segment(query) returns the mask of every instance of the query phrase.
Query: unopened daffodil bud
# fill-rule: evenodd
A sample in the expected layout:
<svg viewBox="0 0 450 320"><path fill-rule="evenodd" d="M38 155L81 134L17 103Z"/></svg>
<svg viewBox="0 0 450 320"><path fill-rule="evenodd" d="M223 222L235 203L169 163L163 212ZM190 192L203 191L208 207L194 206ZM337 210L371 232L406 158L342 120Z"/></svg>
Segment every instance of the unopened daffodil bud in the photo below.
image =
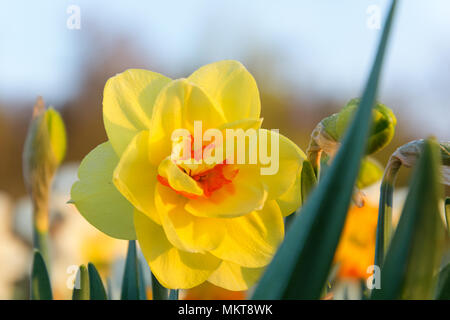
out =
<svg viewBox="0 0 450 320"><path fill-rule="evenodd" d="M332 159L338 151L346 131L352 120L356 112L360 102L360 98L356 98L349 101L345 107L339 112L331 115L320 121L311 134L311 139L307 151L308 158L312 165L317 176L319 176L321 162L325 159ZM381 103L377 103L372 110L372 123L366 151L366 155L372 154L384 148L392 139L395 133L396 117L390 109ZM362 162L360 171L354 196L355 203L362 205L363 201L362 194L357 189L363 188L379 180L382 176L383 171L380 165L367 157L365 157ZM323 153L328 157L323 157Z"/></svg>
<svg viewBox="0 0 450 320"><path fill-rule="evenodd" d="M389 144L393 137L395 132L395 128L397 120L392 110L383 104L377 102L372 111L372 125L367 148L367 154L372 154L384 148L388 144ZM347 128L352 120L360 103L360 99L356 98L351 100L337 115L336 120L336 132L338 141L342 140Z"/></svg>
<svg viewBox="0 0 450 320"><path fill-rule="evenodd" d="M323 119L316 127L312 134L310 148L313 147L313 150L319 148L332 157L336 153L345 134L346 130L353 118L359 105L360 99L356 98L348 102L346 106L338 113L333 114ZM372 154L384 148L392 139L395 132L396 118L391 109L378 102L374 107L372 113L372 127L369 138L366 154Z"/></svg>
<svg viewBox="0 0 450 320"><path fill-rule="evenodd" d="M51 108L46 110L43 99L39 96L34 107L32 119L28 131L24 147L23 156L23 171L25 184L31 196L34 214L33 217L36 234L45 234L48 229L48 197L52 179L57 168L64 158L66 150L66 133L63 121L59 113ZM35 247L40 247L39 240L35 238Z"/></svg>
<svg viewBox="0 0 450 320"><path fill-rule="evenodd" d="M420 156L421 155L424 143L425 140L421 139L412 141L398 148L391 156L389 160L387 165L387 169L394 170L396 174L401 165L408 168L414 167ZM450 185L450 141L438 141L441 156L442 166L442 183L446 185Z"/></svg>

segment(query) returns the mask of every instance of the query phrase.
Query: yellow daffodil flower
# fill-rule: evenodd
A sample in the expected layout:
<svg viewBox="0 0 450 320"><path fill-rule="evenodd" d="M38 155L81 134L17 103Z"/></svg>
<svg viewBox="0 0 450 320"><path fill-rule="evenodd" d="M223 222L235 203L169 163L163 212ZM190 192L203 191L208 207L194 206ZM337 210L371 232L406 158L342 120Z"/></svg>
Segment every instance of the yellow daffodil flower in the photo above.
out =
<svg viewBox="0 0 450 320"><path fill-rule="evenodd" d="M192 288L206 281L229 290L237 291L246 290L257 280L263 268L268 264L284 236L283 217L293 213L300 205L300 173L305 155L292 141L274 131L261 129L259 92L255 80L241 63L234 61L221 61L200 68L187 78L173 80L152 71L134 69L128 70L109 79L104 89L103 106L104 124L109 140L92 150L81 163L78 174L79 180L72 186L72 201L84 217L93 225L110 236L123 239L137 239L154 275L167 288ZM254 129L258 134L257 149L265 148L273 153L278 151L278 169L274 174L262 174L262 169L268 166L260 159L255 163L235 163L228 158L208 164L184 163L176 161L179 144L173 141L172 135L176 129L187 129L195 140L195 121L200 121L204 130L218 129L214 132L224 132L228 129ZM278 149L273 144L263 146L266 141L261 133L276 140ZM208 145L200 144L201 149L208 149ZM251 157L253 150L247 150Z"/></svg>

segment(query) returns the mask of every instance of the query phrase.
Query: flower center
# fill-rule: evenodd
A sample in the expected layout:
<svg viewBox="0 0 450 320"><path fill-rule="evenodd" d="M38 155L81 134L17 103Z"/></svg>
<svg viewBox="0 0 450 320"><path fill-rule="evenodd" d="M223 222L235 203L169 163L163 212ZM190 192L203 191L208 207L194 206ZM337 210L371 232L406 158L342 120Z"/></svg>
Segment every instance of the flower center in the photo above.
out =
<svg viewBox="0 0 450 320"><path fill-rule="evenodd" d="M235 168L228 164L224 163L222 164L218 164L212 168L202 173L197 174L191 177L198 182L202 188L206 197L210 197L213 192L220 189L225 185L232 183L233 178L239 173L239 169Z"/></svg>
<svg viewBox="0 0 450 320"><path fill-rule="evenodd" d="M199 186L203 189L203 194L201 196L187 192L174 189L170 184L168 179L158 174L157 179L163 185L169 187L179 194L191 199L196 199L200 197L204 197L209 198L216 191L227 185L230 191L234 190L232 183L235 176L238 174L239 170L236 165L228 164L225 158L221 163L206 163L202 157L197 157L194 148L194 144L192 136L190 138L190 153L187 157L181 150L185 141L180 141L173 144L172 157L180 170L181 170L191 178L196 181ZM202 145L202 156L204 151L210 148L215 148L213 143Z"/></svg>

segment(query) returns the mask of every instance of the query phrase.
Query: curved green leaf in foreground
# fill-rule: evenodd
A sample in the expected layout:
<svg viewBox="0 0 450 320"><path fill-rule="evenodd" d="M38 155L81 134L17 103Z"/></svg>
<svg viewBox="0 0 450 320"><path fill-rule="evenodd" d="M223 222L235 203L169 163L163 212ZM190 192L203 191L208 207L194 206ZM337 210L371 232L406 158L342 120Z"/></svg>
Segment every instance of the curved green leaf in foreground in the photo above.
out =
<svg viewBox="0 0 450 320"><path fill-rule="evenodd" d="M283 242L259 283L252 298L257 299L319 299L325 285L332 261L340 236L344 224L353 190L357 177L361 160L365 152L370 128L370 122L387 41L396 5L396 0L393 0L385 25L372 70L358 109L336 157L324 177L301 210L299 216L295 218Z"/></svg>

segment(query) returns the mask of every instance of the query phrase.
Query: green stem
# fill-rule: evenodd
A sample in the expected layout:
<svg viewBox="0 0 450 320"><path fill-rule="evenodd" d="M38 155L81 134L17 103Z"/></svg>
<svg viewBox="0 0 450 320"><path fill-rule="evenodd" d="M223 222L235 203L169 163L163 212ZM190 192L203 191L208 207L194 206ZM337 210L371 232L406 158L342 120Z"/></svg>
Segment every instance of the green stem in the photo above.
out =
<svg viewBox="0 0 450 320"><path fill-rule="evenodd" d="M320 176L320 164L322 153L323 152L319 147L316 142L312 139L311 138L307 151L307 157L311 164L316 177L319 178Z"/></svg>
<svg viewBox="0 0 450 320"><path fill-rule="evenodd" d="M179 290L177 289L173 289L175 290L170 290L169 296L169 300L178 300L179 296Z"/></svg>
<svg viewBox="0 0 450 320"><path fill-rule="evenodd" d="M39 250L39 251L43 257L47 265L48 265L48 233L44 231L40 231L35 228L34 227L33 242L33 248Z"/></svg>
<svg viewBox="0 0 450 320"><path fill-rule="evenodd" d="M153 300L167 300L169 295L168 290L168 289L161 285L153 274L154 273L151 273L152 279L152 292Z"/></svg>
<svg viewBox="0 0 450 320"><path fill-rule="evenodd" d="M39 251L43 258L48 269L50 269L49 250L48 229L49 227L48 218L48 207L45 202L44 204L35 204L33 210L33 248Z"/></svg>
<svg viewBox="0 0 450 320"><path fill-rule="evenodd" d="M380 191L380 197L377 228L376 233L375 265L381 267L383 263L385 254L389 245L393 233L392 220L393 192L395 182L401 163L398 159L391 157L385 170L382 181Z"/></svg>

